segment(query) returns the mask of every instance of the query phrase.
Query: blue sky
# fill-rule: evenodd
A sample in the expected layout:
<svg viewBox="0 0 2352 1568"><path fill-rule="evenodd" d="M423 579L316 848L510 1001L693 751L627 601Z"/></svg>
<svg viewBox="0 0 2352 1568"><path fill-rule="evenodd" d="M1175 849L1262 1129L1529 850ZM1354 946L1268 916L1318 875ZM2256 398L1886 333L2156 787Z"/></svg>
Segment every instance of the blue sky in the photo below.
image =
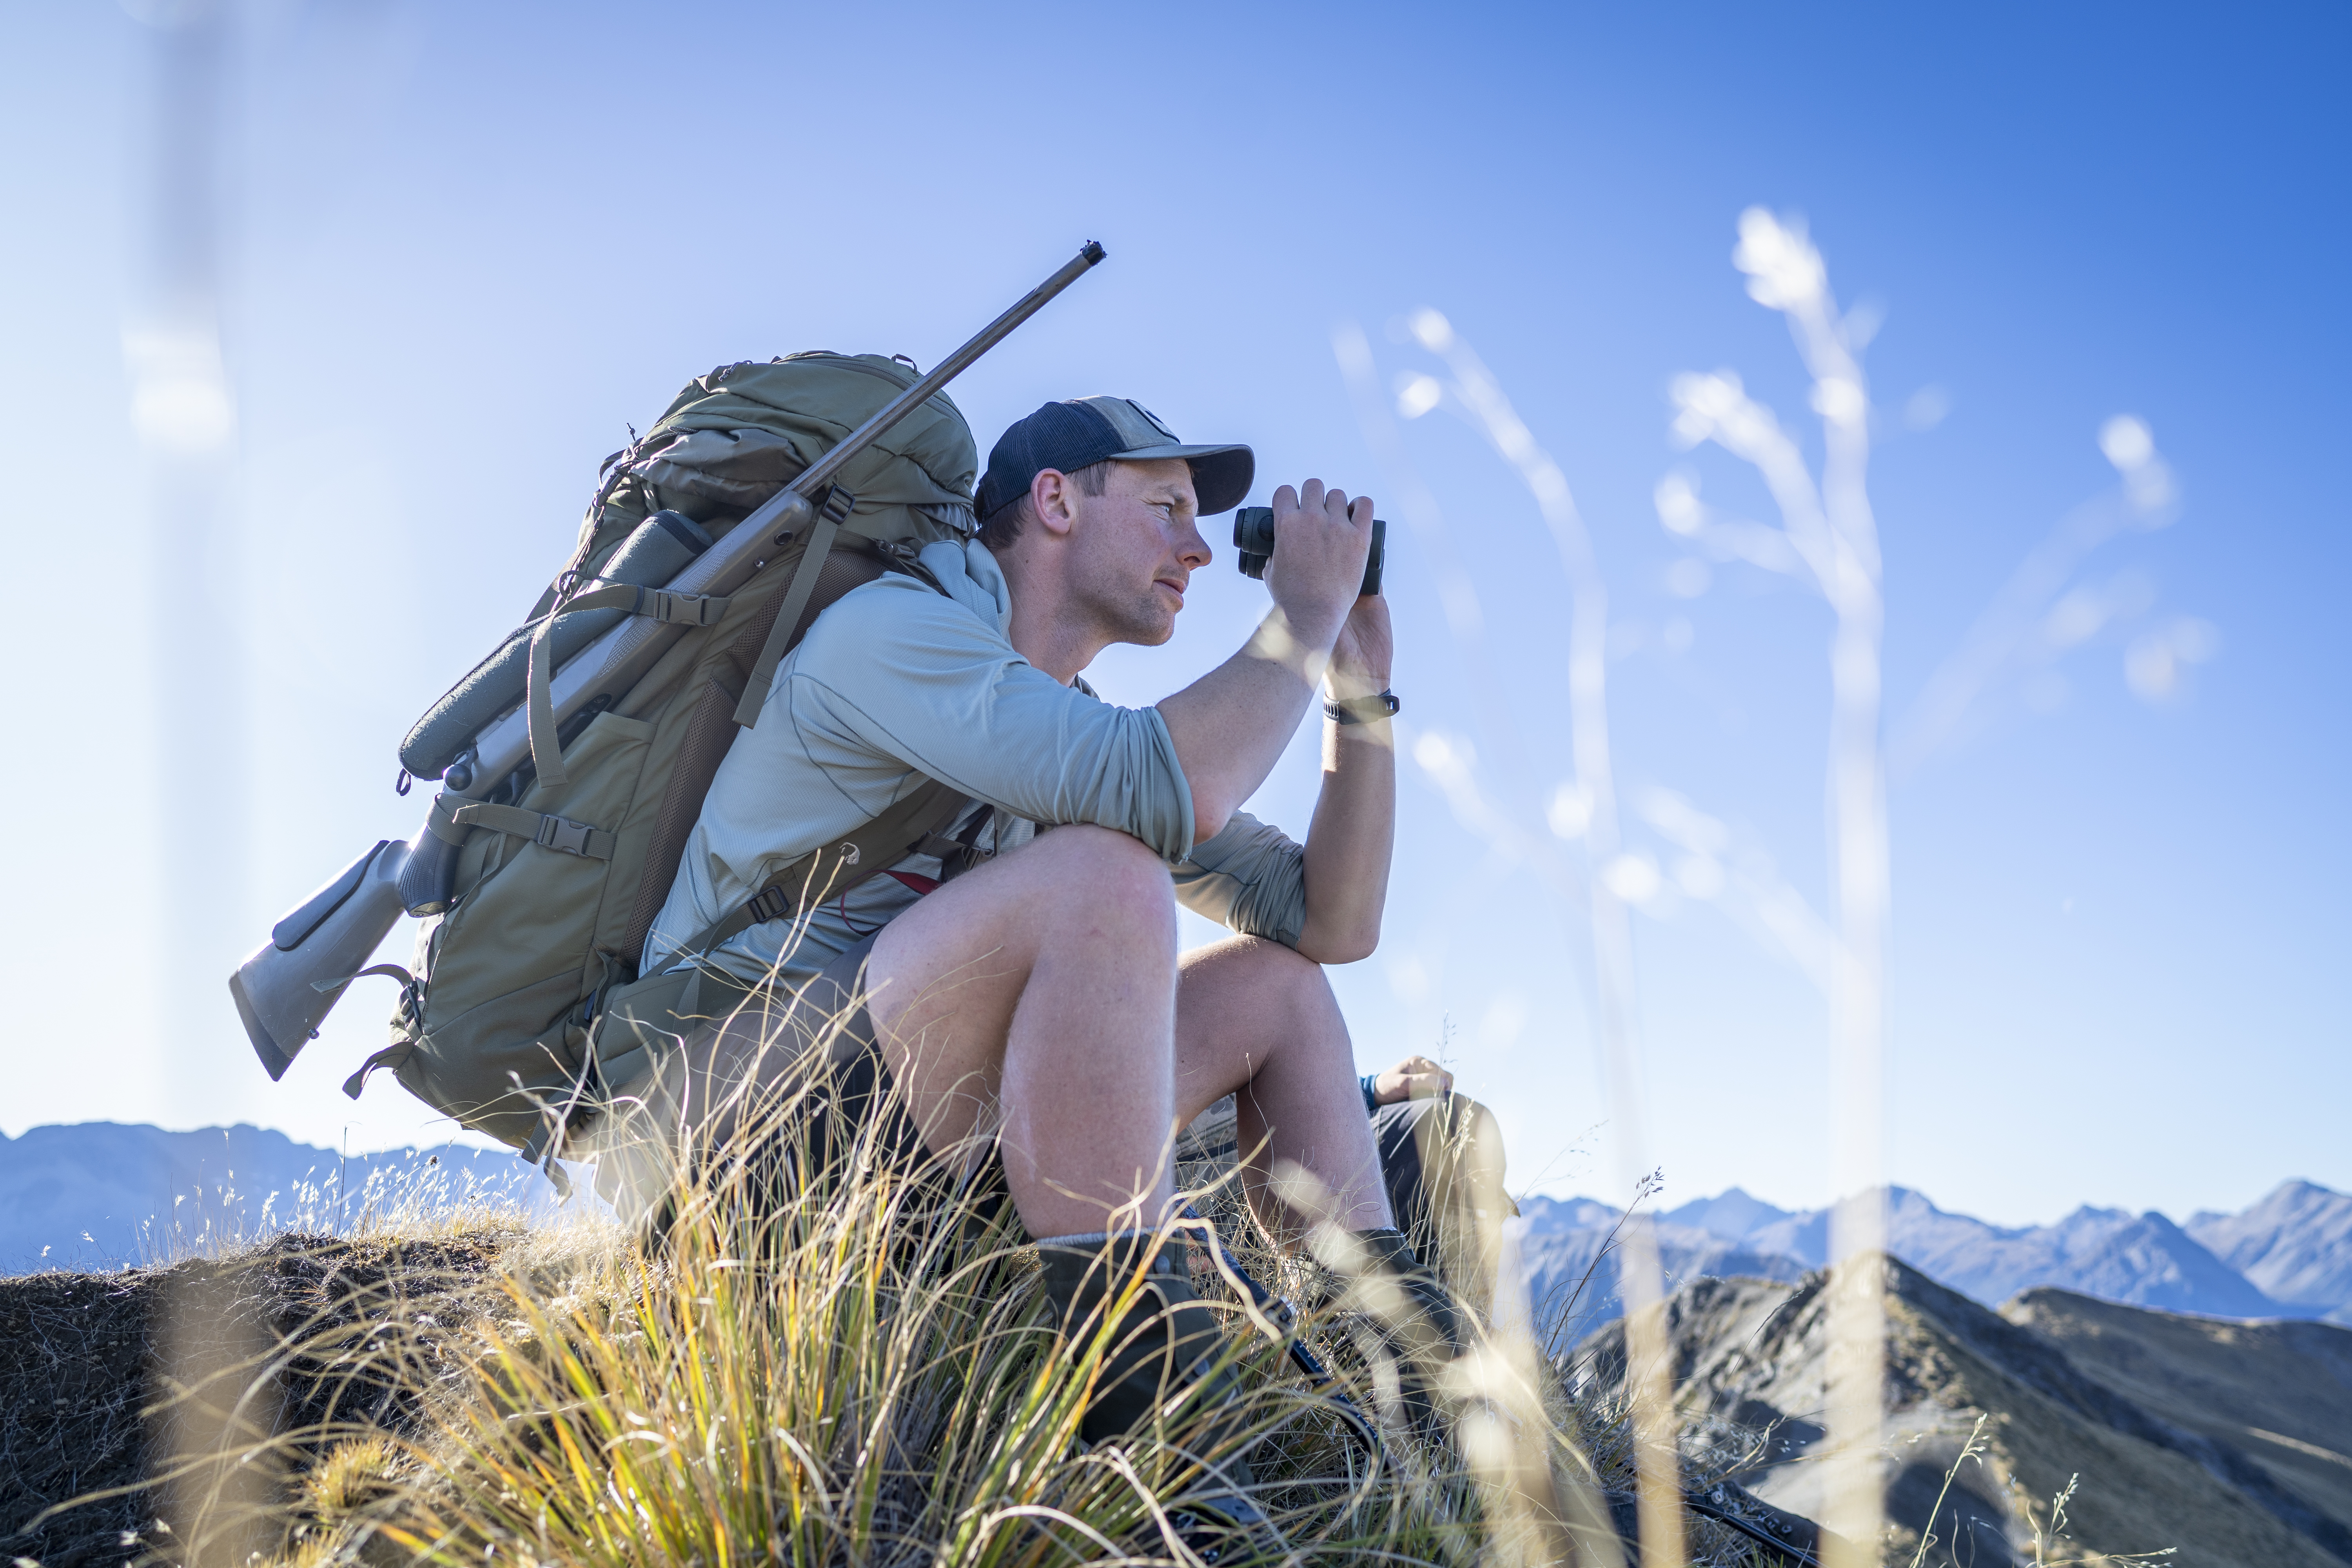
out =
<svg viewBox="0 0 2352 1568"><path fill-rule="evenodd" d="M223 523L198 590L221 679L189 744L164 739L188 658L151 646L153 538L122 340L142 302L152 33L123 8L89 4L14 13L0 57L0 188L16 241L0 253L0 415L17 442L9 555L22 584L5 636L19 702L5 790L9 1084L0 1131L55 1121L254 1121L359 1149L437 1134L388 1079L354 1107L337 1092L389 999L354 994L282 1086L253 1065L219 983L277 915L376 837L412 834L418 803L392 795L393 746L419 710L515 620L564 552L598 461L711 364L815 346L938 357L1091 237L1112 258L956 385L981 443L1047 396L1134 395L1191 438L1254 442L1265 489L1308 473L1389 498L1332 354L1335 327L1360 324L1387 378L1436 368L1393 324L1433 306L1479 352L1572 484L1611 585L1612 731L1623 786L1674 788L1727 823L1822 908L1828 612L1789 581L1717 565L1698 595L1651 500L1660 478L1685 469L1716 505L1770 516L1752 473L1670 437L1672 377L1724 366L1799 426L1806 384L1780 319L1748 300L1728 257L1744 207L1802 215L1841 299L1884 313L1866 361L1880 423L1871 483L1886 557L1888 712L1897 721L2018 563L2070 510L2116 485L2095 437L2119 413L2145 419L2181 489L2179 521L2105 545L2078 580L2124 611L2037 679L2003 683L1966 735L1895 784L1887 1168L1946 1205L2021 1224L2092 1204L2234 1208L2290 1175L2352 1188L2344 798L2347 363L2345 21L2323 7L1185 7L330 5L274 0L240 12L226 164L224 344L237 418ZM1464 1084L1502 1109L1518 1180L1617 1195L1574 923L1530 869L1496 858L1409 767L1396 892L1382 953L1335 976L1368 1068L1448 1037ZM1825 1018L1808 981L1704 900L1637 921L1653 1161L1676 1200L1737 1184L1790 1206L1828 1197ZM1473 743L1485 782L1529 827L1567 768L1562 579L1531 501L1484 439L1441 408L1404 430L1476 581L1518 746L1491 732L1409 534L1391 572L1407 720ZM1231 651L1264 599L1219 563L1170 649L1108 657L1097 682L1117 700L1149 702ZM2131 691L2126 650L2187 619L2211 629L2212 654L2158 702ZM1303 826L1315 766L1303 739L1257 804ZM163 798L205 802L216 833L164 832Z"/></svg>

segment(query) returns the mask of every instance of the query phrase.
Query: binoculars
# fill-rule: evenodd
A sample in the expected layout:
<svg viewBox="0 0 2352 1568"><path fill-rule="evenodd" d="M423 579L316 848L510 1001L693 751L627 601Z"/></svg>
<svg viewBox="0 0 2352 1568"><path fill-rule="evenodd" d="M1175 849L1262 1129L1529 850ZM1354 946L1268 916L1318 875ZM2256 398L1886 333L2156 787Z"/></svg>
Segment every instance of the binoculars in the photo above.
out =
<svg viewBox="0 0 2352 1568"><path fill-rule="evenodd" d="M1262 579L1276 546L1274 510L1269 507L1242 507L1235 513L1234 537L1240 572L1252 579ZM1381 586L1386 521L1375 518L1371 525L1371 543L1360 595L1379 595Z"/></svg>

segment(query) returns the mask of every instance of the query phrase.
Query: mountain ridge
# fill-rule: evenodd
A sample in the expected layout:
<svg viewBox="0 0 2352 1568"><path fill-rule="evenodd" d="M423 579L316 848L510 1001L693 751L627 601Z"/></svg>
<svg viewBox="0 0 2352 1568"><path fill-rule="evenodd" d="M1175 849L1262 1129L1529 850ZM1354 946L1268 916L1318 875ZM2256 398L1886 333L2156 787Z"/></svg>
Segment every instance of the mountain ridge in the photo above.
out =
<svg viewBox="0 0 2352 1568"><path fill-rule="evenodd" d="M2106 1554L2178 1547L2180 1560L2225 1568L2330 1568L2352 1558L2352 1486L2340 1482L2352 1430L2352 1331L2312 1321L2244 1325L2095 1300L2071 1291L2037 1289L1997 1313L1891 1258L1885 1262L1885 1439L1879 1460L1891 1532L1885 1562L1908 1563L1924 1536L1941 1543L1942 1560L2016 1568L2044 1560L2053 1493L2068 1490L2066 1538ZM1816 1272L1797 1282L1714 1279L1693 1281L1672 1295L1665 1310L1675 1405L1685 1419L1713 1417L1760 1437L1732 1478L1775 1506L1817 1515L1823 1503L1830 1349L1825 1275ZM1621 1325L1596 1334L1569 1363L1576 1377L1622 1387L1626 1349Z"/></svg>
<svg viewBox="0 0 2352 1568"><path fill-rule="evenodd" d="M151 1258L295 1222L331 1230L372 1203L454 1201L469 1195L544 1208L554 1201L546 1181L504 1152L450 1145L342 1156L248 1124L174 1133L146 1125L94 1122L40 1126L0 1142L0 1272ZM2222 1319L2310 1318L2352 1326L2352 1196L2292 1179L2236 1215L2201 1211L2180 1226L2160 1214L2082 1206L2053 1226L2003 1226L1941 1209L1914 1189L1888 1188L1889 1250L1938 1282L1990 1307L2038 1287L2068 1289L2096 1299ZM1831 1210L1785 1211L1735 1186L1659 1214L1655 1229L1670 1287L1701 1277L1748 1277L1790 1283L1828 1262ZM1578 1337L1616 1314L1615 1206L1589 1197L1525 1199L1518 1244L1523 1273L1541 1320Z"/></svg>
<svg viewBox="0 0 2352 1568"><path fill-rule="evenodd" d="M249 1124L173 1132L141 1123L89 1122L37 1126L13 1139L0 1133L0 1275L61 1267L88 1268L165 1258L287 1226L336 1231L371 1208L405 1202L432 1206L471 1198L541 1208L553 1200L547 1180L506 1152L447 1144L343 1156Z"/></svg>
<svg viewBox="0 0 2352 1568"><path fill-rule="evenodd" d="M2352 1326L2352 1197L2299 1179L2286 1183L2236 1215L2200 1211L2185 1227L2160 1213L2081 1206L2053 1225L2005 1226L1940 1209L1917 1191L1892 1185L1887 1190L1887 1250L1931 1279L1990 1308L2035 1288L2054 1288L2138 1307L2229 1320L2316 1319ZM1659 1213L1654 1226L1670 1289L1692 1279L1747 1277L1790 1282L1830 1261L1832 1210L1785 1211L1735 1187ZM1596 1199L1544 1199L1523 1204L1522 1255L1538 1306L1576 1279L1587 1282L1572 1318L1594 1324L1614 1315L1615 1273L1608 1242L1622 1212Z"/></svg>
<svg viewBox="0 0 2352 1568"><path fill-rule="evenodd" d="M2327 1321L2352 1327L2352 1198L2305 1180L2286 1182L2237 1215L2199 1212L2183 1228L2273 1299L2306 1307Z"/></svg>

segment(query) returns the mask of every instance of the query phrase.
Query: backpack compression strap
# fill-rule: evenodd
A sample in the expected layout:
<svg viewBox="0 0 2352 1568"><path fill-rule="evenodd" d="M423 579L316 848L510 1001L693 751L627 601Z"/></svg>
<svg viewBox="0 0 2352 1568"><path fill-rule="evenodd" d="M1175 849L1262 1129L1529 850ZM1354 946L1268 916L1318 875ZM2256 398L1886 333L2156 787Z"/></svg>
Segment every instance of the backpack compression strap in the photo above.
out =
<svg viewBox="0 0 2352 1568"><path fill-rule="evenodd" d="M692 595L626 584L610 584L588 589L562 601L539 622L530 642L526 701L528 731L531 757L539 784L559 787L568 783L551 697L552 655L550 636L559 614L602 609L615 609L664 623L697 626L715 626L729 607L730 600L722 596Z"/></svg>
<svg viewBox="0 0 2352 1568"><path fill-rule="evenodd" d="M884 872L950 825L968 797L949 784L927 779L924 785L838 843L825 845L775 872L746 903L697 934L669 959L704 953L759 923L803 914L818 903Z"/></svg>

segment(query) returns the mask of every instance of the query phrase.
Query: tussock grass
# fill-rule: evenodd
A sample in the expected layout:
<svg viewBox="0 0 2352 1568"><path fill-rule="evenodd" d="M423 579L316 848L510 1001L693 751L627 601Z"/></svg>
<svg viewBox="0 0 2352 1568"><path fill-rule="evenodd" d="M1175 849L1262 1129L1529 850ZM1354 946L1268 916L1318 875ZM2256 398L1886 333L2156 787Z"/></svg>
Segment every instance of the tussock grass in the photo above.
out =
<svg viewBox="0 0 2352 1568"><path fill-rule="evenodd" d="M774 1145L680 1173L658 1246L604 1223L531 1230L501 1216L411 1217L420 1234L404 1238L388 1216L362 1238L286 1237L247 1258L157 1271L156 1281L203 1272L226 1296L190 1312L160 1297L179 1342L207 1322L213 1353L164 1367L152 1407L152 1515L109 1560L310 1568L362 1563L1035 1565L1084 1563L1198 1563L1170 1512L1204 1461L1199 1416L1180 1407L1125 1442L1084 1449L1076 1434L1109 1345L1103 1331L1058 1334L1017 1221L909 1180L860 1143L826 1163L780 1158ZM1622 1565L1618 1531L1634 1476L1626 1412L1597 1400L1575 1405L1523 1336L1483 1335L1445 1382L1451 1438L1426 1444L1405 1427L1375 1293L1306 1253L1276 1255L1228 1189L1199 1194L1211 1220L1259 1279L1302 1304L1301 1331L1351 1399L1383 1420L1385 1453L1376 1460L1353 1446L1329 1398L1310 1389L1201 1247L1195 1281L1225 1320L1243 1377L1259 1500L1281 1531L1267 1562ZM1743 1541L1690 1520L1694 1565L1753 1562Z"/></svg>
<svg viewBox="0 0 2352 1568"><path fill-rule="evenodd" d="M544 1223L550 1207L541 1176L498 1151L452 1143L437 1149L362 1154L311 1170L281 1188L259 1194L244 1184L234 1168L173 1194L173 1207L141 1225L133 1244L138 1267L157 1269L196 1259L225 1261L250 1253L289 1235L404 1240L469 1236L491 1226Z"/></svg>

